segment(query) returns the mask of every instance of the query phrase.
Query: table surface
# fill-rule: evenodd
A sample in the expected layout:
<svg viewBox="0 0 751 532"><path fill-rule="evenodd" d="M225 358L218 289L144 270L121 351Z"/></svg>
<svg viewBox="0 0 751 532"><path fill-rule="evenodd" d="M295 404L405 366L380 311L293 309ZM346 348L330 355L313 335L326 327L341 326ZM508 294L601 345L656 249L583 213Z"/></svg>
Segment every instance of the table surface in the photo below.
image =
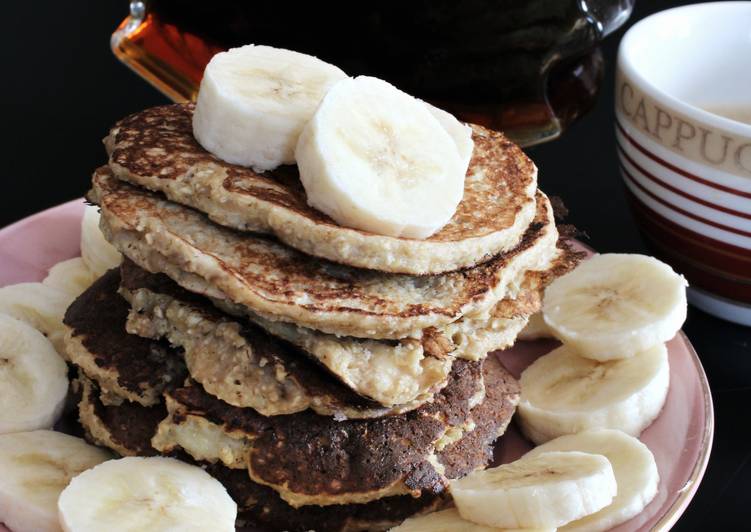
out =
<svg viewBox="0 0 751 532"><path fill-rule="evenodd" d="M108 45L110 33L127 12L127 1L112 2L9 2L3 7L2 58L4 73L0 88L3 116L2 170L7 186L0 198L0 226L45 208L79 196L86 191L91 172L106 161L101 139L115 120L145 107L165 103L166 99L119 63L112 55ZM703 530L718 526L734 530L747 525L751 498L751 426L746 408L751 404L751 329L729 324L691 307L684 329L701 357L712 388L716 418L716 430L712 457L698 494L674 530ZM589 245L602 252L647 252L628 210L617 168L613 127L613 75L615 54L623 29L608 39L603 49L606 60L605 82L596 107L559 140L527 150L540 169L539 184L547 194L562 196L570 210L569 222L586 232ZM627 26L657 10L689 2L661 1L639 3Z"/></svg>

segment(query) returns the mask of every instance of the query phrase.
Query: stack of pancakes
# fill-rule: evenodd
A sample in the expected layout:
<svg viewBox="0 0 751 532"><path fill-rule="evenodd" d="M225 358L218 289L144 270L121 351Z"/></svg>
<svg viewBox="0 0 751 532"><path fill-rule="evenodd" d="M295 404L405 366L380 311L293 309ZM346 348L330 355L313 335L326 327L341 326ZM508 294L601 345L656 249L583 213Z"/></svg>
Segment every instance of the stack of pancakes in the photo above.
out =
<svg viewBox="0 0 751 532"><path fill-rule="evenodd" d="M262 174L218 160L194 141L191 124L193 107L187 103L150 109L119 121L105 140L110 163L95 172L89 199L101 207L101 230L125 257L121 267L106 274L68 308L66 351L78 371L79 415L90 439L123 455L169 455L200 464L222 481L238 504L242 524L264 530L382 530L413 514L445 506L447 482L490 464L494 442L506 430L519 398L518 384L489 351L510 347L532 313L539 309L541 291L550 280L570 268L578 257L559 241L549 200L537 187L535 167L529 159L500 133L474 127L475 150L467 175L463 200L449 224L426 241L394 238L343 227L308 206L294 166Z"/></svg>

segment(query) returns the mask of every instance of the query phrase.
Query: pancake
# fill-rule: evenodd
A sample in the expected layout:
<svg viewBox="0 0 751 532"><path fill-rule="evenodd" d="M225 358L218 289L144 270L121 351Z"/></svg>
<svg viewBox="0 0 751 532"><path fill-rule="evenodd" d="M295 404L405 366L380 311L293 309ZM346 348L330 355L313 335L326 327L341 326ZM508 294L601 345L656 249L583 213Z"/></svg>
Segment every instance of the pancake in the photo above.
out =
<svg viewBox="0 0 751 532"><path fill-rule="evenodd" d="M231 318L218 312L207 299L185 291L163 274L150 274L126 259L122 266L121 292L133 306L126 325L129 333L156 339L165 338L182 349L191 374L207 391L234 406L254 408L265 415L278 415L310 407L320 414L346 418L379 416L377 409L345 412L325 398L296 394L297 404L280 400L267 391L260 395L257 388L261 382L274 384L280 368L287 374L294 373L283 367L302 356L314 360L356 393L389 409L394 413L410 410L431 399L434 393L444 386L454 358L481 359L489 351L511 346L517 334L525 324L529 315L539 310L542 272L528 272L517 299L500 303L486 317L450 325L446 331L432 329L424 332L420 340L384 341L339 337L290 325L258 320L256 325L249 325L240 318ZM264 358L278 361L273 365L262 362ZM305 387L307 379L301 378L300 385Z"/></svg>
<svg viewBox="0 0 751 532"><path fill-rule="evenodd" d="M81 370L72 386L80 391L81 398L78 404L79 420L85 431L86 438L93 443L110 449L122 456L153 456L159 454L151 445L151 439L159 423L168 415L163 401L150 406L144 406L138 403L124 400L116 404L105 404L102 400L102 392L95 382L89 379Z"/></svg>
<svg viewBox="0 0 751 532"><path fill-rule="evenodd" d="M437 510L446 504L446 495L426 494L417 498L407 495L387 497L365 504L318 506L307 506L296 509L284 502L273 489L253 482L244 469L230 469L220 463L213 464L193 461L189 456L179 454L174 457L203 467L223 484L237 504L239 509L237 530L247 532L304 531L315 530L319 532L368 531L387 530L413 514ZM101 402L97 385L83 375L73 383L81 389L82 395L79 405L81 423L85 427L86 437L90 442L110 449L122 456L153 456L159 452L151 446L151 439L155 432L160 419L167 413L163 405L147 407L134 403L107 406Z"/></svg>
<svg viewBox="0 0 751 532"><path fill-rule="evenodd" d="M222 465L241 472L257 483L267 485L292 507L360 504L400 495L419 496L443 493L447 478L458 478L487 465L492 459L492 444L506 429L518 402L519 386L494 356L482 363L461 360L454 379L433 406L424 408L422 412L368 421L337 422L314 414L264 418L250 411L232 408L209 396L199 386L189 385L167 393L168 417L157 425L157 418L164 413L163 406L144 407L135 403L106 406L101 403L95 384L82 377L84 393L79 407L81 422L95 443L108 447L124 455L161 453L171 455L186 453L193 460ZM479 365L484 364L483 378L488 385L480 401L470 382L477 381ZM447 427L464 427L464 431L443 446L439 442L449 434Z"/></svg>
<svg viewBox="0 0 751 532"><path fill-rule="evenodd" d="M342 418L361 418L408 411L427 401L445 384L453 357L479 360L488 352L511 346L530 315L540 311L543 288L553 279L571 269L581 256L561 242L558 255L547 270L526 272L524 281L515 298L502 300L485 315L462 319L443 328L424 331L420 340L380 341L335 336L282 323L253 318L265 331L286 341L262 341L260 346L270 359L289 358L288 351L314 359L356 393L380 404L390 411L374 408L344 411L322 398L311 396L312 401L301 401L297 411L307 402L317 413ZM131 333L156 339L165 337L183 350L192 376L212 394L234 406L254 408L267 416L287 413L282 405L259 404L258 400L272 397L268 392L259 397L253 378L247 378L251 366L256 378L265 370L254 365L253 344L269 336L215 311L207 299L185 291L163 274L150 274L125 258L122 267L121 291L133 306L126 329ZM241 377L238 383L231 374Z"/></svg>
<svg viewBox="0 0 751 532"><path fill-rule="evenodd" d="M185 334L186 342L195 342L184 354L167 343L150 340L128 333L126 327L130 306L118 293L121 277L118 270L112 270L95 283L70 306L67 319L72 328L68 339L72 362L97 384L104 402L108 404L133 401L145 406L163 403L162 393L170 386L181 386L189 373L208 378L202 379L210 391L224 390L223 399L243 398L250 405L264 415L280 415L312 408L322 414L334 416L338 419L380 417L416 408L420 403L401 405L396 408L387 408L356 394L296 348L274 338L253 325L240 326L229 321L203 298L187 293L164 276L145 274L145 278L155 280L155 284L165 281L163 291L172 289L188 302L181 304L193 310L186 310ZM244 351L232 350L242 343L247 344Z"/></svg>
<svg viewBox="0 0 751 532"><path fill-rule="evenodd" d="M232 407L205 393L200 386L190 384L166 394L169 416L161 423L152 443L156 449L167 453L182 450L197 460L214 462L219 461L231 468L247 468L253 481L273 488L292 506L361 503L393 495L443 491L446 481L429 461L437 443L451 427L458 427L468 421L470 410L485 396L480 362L457 361L448 384L434 402L406 414L378 419L340 421L306 412L269 418L260 417L254 410Z"/></svg>
<svg viewBox="0 0 751 532"><path fill-rule="evenodd" d="M387 497L369 503L343 505L291 507L281 499L272 489L252 482L244 471L233 470L217 464L207 465L206 470L224 485L239 506L237 532L287 531L292 532L307 532L313 530L317 532L368 532L385 531L397 525L410 516L435 511L448 505L448 497L445 493L440 495L426 494L417 498L407 495Z"/></svg>
<svg viewBox="0 0 751 532"><path fill-rule="evenodd" d="M501 134L478 126L473 127L474 151L465 182L464 197L451 221L436 234L425 240L394 238L343 227L309 206L295 167L283 167L268 173L259 174L250 169L223 162L204 150L194 139L192 129L193 104L179 104L148 109L118 121L105 141L109 156L109 165L118 178L165 194L170 200L190 206L207 213L215 222L235 229L273 234L282 242L305 253L346 265L390 272L415 274L440 273L476 265L499 253L514 248L535 215L536 168L520 149Z"/></svg>
<svg viewBox="0 0 751 532"><path fill-rule="evenodd" d="M161 394L169 386L183 381L187 374L182 358L171 349L168 344L151 341L126 333L125 324L130 308L128 304L117 292L120 282L120 274L117 268L106 273L76 299L66 311L63 322L66 327L65 348L71 362L82 369L89 377L95 379L104 390L116 398L122 398L147 406L161 402Z"/></svg>
<svg viewBox="0 0 751 532"><path fill-rule="evenodd" d="M338 419L369 418L408 411L431 399L434 392L445 385L452 362L451 358L424 357L413 379L419 390L402 403L381 404L359 394L359 387L349 388L349 382L342 383L335 374L328 372L323 365L295 346L271 335L256 325L229 317L218 310L207 299L185 291L165 275L148 273L126 259L122 267L121 293L131 302L132 310L128 316L126 329L129 333L155 339L166 338L172 344L180 347L192 378L199 382L207 392L234 406L252 408L265 416L289 414L311 408L318 414L332 416ZM410 360L405 355L399 364L406 369L403 374L385 375L381 380L392 377L403 383L412 377L406 371ZM398 360L405 352L396 352L394 358Z"/></svg>
<svg viewBox="0 0 751 532"><path fill-rule="evenodd" d="M486 449L506 427L518 401L519 386L494 356L482 362L456 360L449 384L437 395L435 401L406 414L374 420L337 421L306 412L289 416L263 418L250 409L239 409L225 404L208 395L198 386L186 386L166 393L169 415L160 425L152 444L162 452L184 451L197 460L222 463L233 469L247 468L251 478L257 483L270 486L291 506L363 503L394 495L443 492L447 482L446 471L457 476L486 465L490 459ZM467 437L472 437L474 452L459 457L465 450L460 442ZM493 391L478 387L484 380L480 373L488 374L495 387Z"/></svg>
<svg viewBox="0 0 751 532"><path fill-rule="evenodd" d="M101 226L109 241L135 263L148 271L165 273L189 291L232 302L265 319L290 323L332 334L364 338L399 339L415 334L428 327L442 327L465 315L486 311L506 296L509 286L519 286L526 270L544 268L554 255L557 235L548 199L540 193L537 198L537 215L517 247L474 268L435 276L398 275L351 268L312 258L266 237L239 233L214 224L201 214L119 181L105 168L100 168L94 176L90 199L101 206L102 213Z"/></svg>

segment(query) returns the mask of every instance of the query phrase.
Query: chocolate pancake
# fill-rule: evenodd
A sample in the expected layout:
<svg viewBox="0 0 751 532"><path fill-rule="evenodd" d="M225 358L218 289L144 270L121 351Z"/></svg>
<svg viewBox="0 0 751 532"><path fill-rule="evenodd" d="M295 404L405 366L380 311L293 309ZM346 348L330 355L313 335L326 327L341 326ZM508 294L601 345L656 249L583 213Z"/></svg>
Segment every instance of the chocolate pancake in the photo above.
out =
<svg viewBox="0 0 751 532"><path fill-rule="evenodd" d="M238 504L238 532L270 532L274 531L305 532L312 530L319 532L328 532L385 531L398 524L405 519L416 514L434 511L446 505L449 498L444 494L438 495L427 494L417 498L407 495L387 497L369 503L323 506L306 506L299 508L292 508L271 489L265 486L252 482L244 471L230 469L218 464L206 465L206 470L226 487L230 495Z"/></svg>
<svg viewBox="0 0 751 532"><path fill-rule="evenodd" d="M387 496L362 504L309 505L295 508L284 501L274 489L251 481L246 469L231 469L218 462L212 464L196 460L177 449L167 454L201 465L222 482L239 506L238 531L278 531L371 531L386 530L413 514L437 510L447 502L445 493L436 494L427 490L419 497L408 495ZM518 385L507 374L495 357L489 357L483 372L486 380L494 385L488 392L487 399L471 410L476 427L457 441L436 454L436 460L446 468L446 477L455 478L486 465L492 457L488 451L495 438L508 423L518 396ZM136 403L106 406L97 400L96 385L82 378L84 392L80 409L94 413L80 417L89 434L96 432L99 436L93 439L94 443L108 447L123 455L152 455L157 452L151 445L158 418L163 412L163 407L144 407ZM387 461L378 461L368 467L388 467ZM465 460L459 454L478 446L478 452L468 453ZM455 411L454 422L459 421L463 416ZM388 441L382 440L382 445L388 445ZM326 448L319 453L326 454Z"/></svg>
<svg viewBox="0 0 751 532"><path fill-rule="evenodd" d="M435 401L406 414L373 420L337 421L307 412L265 419L252 410L232 407L208 395L198 386L187 386L167 392L168 417L161 424L152 444L163 452L172 452L180 448L198 460L219 461L232 468L247 467L253 481L272 487L292 506L364 503L387 496L404 494L439 493L445 488L446 476L440 472L447 466L451 473L461 474L486 465L489 458L485 450L505 428L518 401L519 387L494 356L483 362L456 360L449 383L436 397ZM493 395L485 398L477 392L482 373L488 375L496 385ZM473 437L473 444L481 447L464 457L457 455L464 450L458 442L467 437Z"/></svg>
<svg viewBox="0 0 751 532"><path fill-rule="evenodd" d="M73 383L80 393L80 400L78 404L79 421L86 432L86 438L95 444L109 448L123 456L150 456L158 454L151 444L151 438L156 431L159 423L168 415L163 402L150 406L144 406L139 403L124 401L118 404L105 405L101 399L101 391L97 385L79 370L79 376Z"/></svg>
<svg viewBox="0 0 751 532"><path fill-rule="evenodd" d="M321 532L367 531L386 530L412 515L437 509L445 504L445 496L427 494L418 498L408 495L389 497L361 505L308 506L296 509L284 502L273 489L253 482L244 469L231 469L219 463L196 462L188 455L177 453L171 456L203 467L223 484L237 504L239 509L237 530L245 532L305 531L314 530ZM150 444L159 421L167 413L163 405L147 407L134 403L107 406L102 404L98 396L99 391L95 383L83 376L75 382L83 392L79 407L82 423L86 431L86 438L93 443L110 449L123 456L152 456L159 453Z"/></svg>
<svg viewBox="0 0 751 532"><path fill-rule="evenodd" d="M500 133L474 125L474 152L466 178L463 198L453 218L438 233L424 240L389 237L343 227L309 206L295 167L283 167L262 175L250 169L223 162L204 150L194 139L192 129L193 104L179 104L148 109L125 118L114 126L105 142L109 155L109 165L119 178L164 194L171 200L206 212L215 222L232 228L273 234L285 244L309 254L351 266L391 272L416 274L437 273L473 266L515 246L534 217L534 195L536 187L536 168L523 152Z"/></svg>
<svg viewBox="0 0 751 532"><path fill-rule="evenodd" d="M490 355L485 362L483 370L485 390L485 399L471 410L471 420L474 428L466 433L459 439L447 445L437 453L439 462L443 465L445 476L452 479L463 477L477 469L486 467L493 460L493 445L497 438L504 434L512 418L519 400L519 386L516 380L504 369L496 355Z"/></svg>
<svg viewBox="0 0 751 532"><path fill-rule="evenodd" d="M106 393L147 406L160 403L163 390L172 384L182 382L187 373L183 360L167 344L148 340L125 333L125 322L130 309L128 304L118 293L120 274L118 269L113 269L99 279L73 302L67 310L63 322L67 329L65 347L71 362L83 370L86 375L97 382Z"/></svg>

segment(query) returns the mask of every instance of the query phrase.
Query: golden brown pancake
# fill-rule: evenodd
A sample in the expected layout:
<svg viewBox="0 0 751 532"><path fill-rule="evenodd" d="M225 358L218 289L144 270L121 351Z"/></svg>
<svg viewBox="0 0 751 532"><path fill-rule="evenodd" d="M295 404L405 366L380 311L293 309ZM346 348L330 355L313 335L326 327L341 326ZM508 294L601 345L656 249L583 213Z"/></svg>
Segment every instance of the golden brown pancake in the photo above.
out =
<svg viewBox="0 0 751 532"><path fill-rule="evenodd" d="M473 266L516 246L534 216L534 196L536 188L536 168L520 149L501 134L478 126L474 126L474 152L465 181L464 197L451 221L436 234L425 240L404 239L379 235L340 226L328 217L309 206L295 167L282 167L271 172L260 174L250 169L223 162L204 150L194 139L192 129L193 104L179 104L152 108L132 115L118 122L104 141L110 155L109 165L118 178L165 194L170 200L187 205L207 213L215 222L235 229L273 234L284 243L305 253L352 266L391 272L416 274L437 273Z"/></svg>
<svg viewBox="0 0 751 532"><path fill-rule="evenodd" d="M121 267L121 292L133 307L128 317L126 329L129 333L158 340L164 338L181 349L192 378L198 382L211 394L234 406L253 408L264 416L290 414L311 408L318 414L343 419L371 418L409 411L432 399L434 393L446 384L452 361L451 357L429 361L421 368L420 381L426 383L419 398L407 403L384 406L365 396L358 395L359 387L351 389L314 357L297 347L245 320L230 317L220 311L206 298L187 292L163 274L150 274L126 259ZM395 376L402 383L408 380L408 374ZM370 371L377 371L378 367L370 367Z"/></svg>
<svg viewBox="0 0 751 532"><path fill-rule="evenodd" d="M90 198L102 208L102 228L110 241L129 258L148 271L165 273L186 289L235 304L268 320L287 322L332 334L364 338L397 339L419 334L424 328L445 326L467 314L485 312L506 296L510 286L518 286L527 270L545 268L555 254L557 235L548 199L538 193L536 217L517 247L474 268L433 276L417 276L388 274L342 266L305 255L266 237L233 231L210 222L204 215L117 180L107 168L100 168L94 176Z"/></svg>

